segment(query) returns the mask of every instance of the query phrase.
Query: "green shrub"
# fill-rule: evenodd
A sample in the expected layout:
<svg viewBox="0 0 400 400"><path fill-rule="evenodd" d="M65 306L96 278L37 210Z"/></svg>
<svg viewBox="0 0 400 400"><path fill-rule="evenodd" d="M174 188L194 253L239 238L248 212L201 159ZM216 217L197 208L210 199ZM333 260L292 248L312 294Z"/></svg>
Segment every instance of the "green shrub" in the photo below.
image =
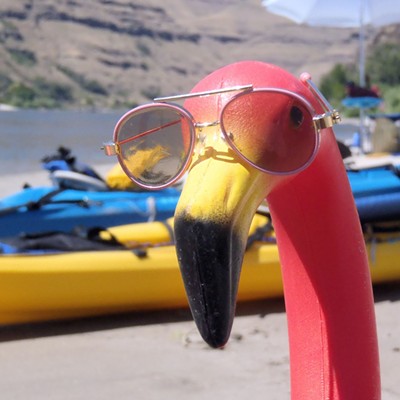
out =
<svg viewBox="0 0 400 400"><path fill-rule="evenodd" d="M73 100L72 90L69 86L61 84L55 82L51 82L47 81L42 78L36 78L33 83L35 92L37 93L38 97L47 98L53 99L55 102L60 103L69 102Z"/></svg>
<svg viewBox="0 0 400 400"><path fill-rule="evenodd" d="M84 79L81 83L81 85L85 90L95 94L102 95L107 95L108 93L107 91L98 81L94 80L88 80Z"/></svg>
<svg viewBox="0 0 400 400"><path fill-rule="evenodd" d="M140 93L141 93L142 96L150 100L160 96L161 92L159 87L154 85L151 85L146 88L142 89Z"/></svg>
<svg viewBox="0 0 400 400"><path fill-rule="evenodd" d="M15 49L10 48L8 49L7 49L14 61L21 65L28 66L32 66L36 64L37 60L35 55L36 54L29 50L25 50Z"/></svg>
<svg viewBox="0 0 400 400"><path fill-rule="evenodd" d="M36 78L30 85L20 82L12 82L5 91L1 99L2 102L22 108L60 108L73 101L72 89L70 87L54 82L47 81L42 78Z"/></svg>
<svg viewBox="0 0 400 400"><path fill-rule="evenodd" d="M358 110L344 109L341 102L346 96L346 83L350 81L354 81L355 75L353 68L351 66L339 64L336 64L329 73L323 76L319 85L320 89L326 98L327 98L334 108L341 110L345 117L351 117L358 116Z"/></svg>
<svg viewBox="0 0 400 400"><path fill-rule="evenodd" d="M14 82L9 86L4 95L4 102L18 107L25 107L30 104L34 101L36 95L34 90L30 87L22 83L18 82Z"/></svg>
<svg viewBox="0 0 400 400"><path fill-rule="evenodd" d="M0 95L4 93L9 87L12 83L12 81L9 77L4 74L0 73Z"/></svg>
<svg viewBox="0 0 400 400"><path fill-rule="evenodd" d="M148 45L143 42L138 42L137 44L137 48L143 57L144 56L149 56L151 55L151 51Z"/></svg>
<svg viewBox="0 0 400 400"><path fill-rule="evenodd" d="M58 65L57 68L69 78L76 83L83 89L92 93L100 95L107 95L108 93L106 89L96 80L89 80L83 75L76 72L69 68L64 66Z"/></svg>
<svg viewBox="0 0 400 400"><path fill-rule="evenodd" d="M384 111L387 113L400 113L400 85L396 86L392 86L382 89L384 101Z"/></svg>
<svg viewBox="0 0 400 400"><path fill-rule="evenodd" d="M400 85L400 44L390 43L386 43L375 47L372 51L367 60L367 74L370 78L371 82L389 85Z"/></svg>

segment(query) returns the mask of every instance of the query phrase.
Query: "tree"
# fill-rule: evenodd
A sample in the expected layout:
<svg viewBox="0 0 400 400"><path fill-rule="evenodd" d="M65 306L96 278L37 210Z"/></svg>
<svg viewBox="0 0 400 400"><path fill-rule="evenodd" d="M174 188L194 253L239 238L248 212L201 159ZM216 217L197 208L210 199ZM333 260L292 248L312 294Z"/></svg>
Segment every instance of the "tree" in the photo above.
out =
<svg viewBox="0 0 400 400"><path fill-rule="evenodd" d="M367 72L372 82L391 86L400 85L400 44L390 43L384 43L373 48L371 53L367 60Z"/></svg>

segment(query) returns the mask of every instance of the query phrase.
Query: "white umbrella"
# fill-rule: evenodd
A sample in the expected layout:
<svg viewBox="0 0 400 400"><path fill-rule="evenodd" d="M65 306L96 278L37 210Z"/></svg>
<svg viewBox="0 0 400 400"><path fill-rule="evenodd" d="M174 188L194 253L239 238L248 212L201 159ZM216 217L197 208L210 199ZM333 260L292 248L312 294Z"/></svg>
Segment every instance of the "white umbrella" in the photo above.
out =
<svg viewBox="0 0 400 400"><path fill-rule="evenodd" d="M313 26L324 26L350 28L348 27L359 28L360 48L359 68L360 74L360 86L365 86L365 27L369 25L378 26L382 26L400 22L400 0L292 0L262 0L263 6L272 13L286 17L298 23L303 23Z"/></svg>

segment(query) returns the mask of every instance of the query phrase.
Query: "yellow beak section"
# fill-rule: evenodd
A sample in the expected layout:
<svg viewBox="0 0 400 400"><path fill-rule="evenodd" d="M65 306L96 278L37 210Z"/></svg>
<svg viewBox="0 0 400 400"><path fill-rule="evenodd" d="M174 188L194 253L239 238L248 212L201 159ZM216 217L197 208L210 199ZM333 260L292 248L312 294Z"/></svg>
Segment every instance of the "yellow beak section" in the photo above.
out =
<svg viewBox="0 0 400 400"><path fill-rule="evenodd" d="M191 168L175 213L175 233L177 253L181 271L193 317L204 340L212 347L221 347L226 343L229 337L234 317L237 291L243 257L246 245L250 223L259 204L264 198L268 187L268 175L260 172L240 161L237 156L217 135L210 134L206 137L218 137L211 145L205 146L194 157Z"/></svg>

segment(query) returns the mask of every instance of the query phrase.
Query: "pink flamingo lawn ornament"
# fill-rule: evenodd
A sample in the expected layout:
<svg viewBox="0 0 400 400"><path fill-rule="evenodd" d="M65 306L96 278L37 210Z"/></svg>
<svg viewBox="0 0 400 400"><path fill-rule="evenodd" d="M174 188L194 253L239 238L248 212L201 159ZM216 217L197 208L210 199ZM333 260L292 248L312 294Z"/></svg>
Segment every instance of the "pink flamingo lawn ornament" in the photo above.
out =
<svg viewBox="0 0 400 400"><path fill-rule="evenodd" d="M213 72L196 85L191 94L155 99L154 103L141 106L129 112L116 129L115 141L105 146L107 154L117 154L122 167L134 182L143 187L152 189L163 188L177 181L188 170L188 175L175 214L176 250L193 317L204 340L213 347L223 347L228 340L233 322L238 284L250 223L259 204L267 198L276 234L281 261L289 334L292 399L300 400L380 400L379 358L371 281L363 236L349 183L331 127L340 119L306 73L299 80L278 67L260 62L248 61L230 65ZM169 102L186 99L183 107Z"/></svg>
<svg viewBox="0 0 400 400"><path fill-rule="evenodd" d="M229 65L210 74L193 88L194 93L252 84L253 90L245 88L186 99L184 106L193 117L197 137L188 175L175 215L175 232L178 258L193 316L203 338L213 347L222 347L228 339L233 321L236 295L249 224L260 202L266 197L270 208L281 259L289 334L292 399L367 400L380 398L379 362L373 298L364 241L351 191L330 124L337 117L312 87L307 74L298 79L278 67L260 62L247 61ZM315 142L315 129L319 130L320 143ZM327 121L317 115L327 113ZM270 88L258 93L259 88Z"/></svg>

